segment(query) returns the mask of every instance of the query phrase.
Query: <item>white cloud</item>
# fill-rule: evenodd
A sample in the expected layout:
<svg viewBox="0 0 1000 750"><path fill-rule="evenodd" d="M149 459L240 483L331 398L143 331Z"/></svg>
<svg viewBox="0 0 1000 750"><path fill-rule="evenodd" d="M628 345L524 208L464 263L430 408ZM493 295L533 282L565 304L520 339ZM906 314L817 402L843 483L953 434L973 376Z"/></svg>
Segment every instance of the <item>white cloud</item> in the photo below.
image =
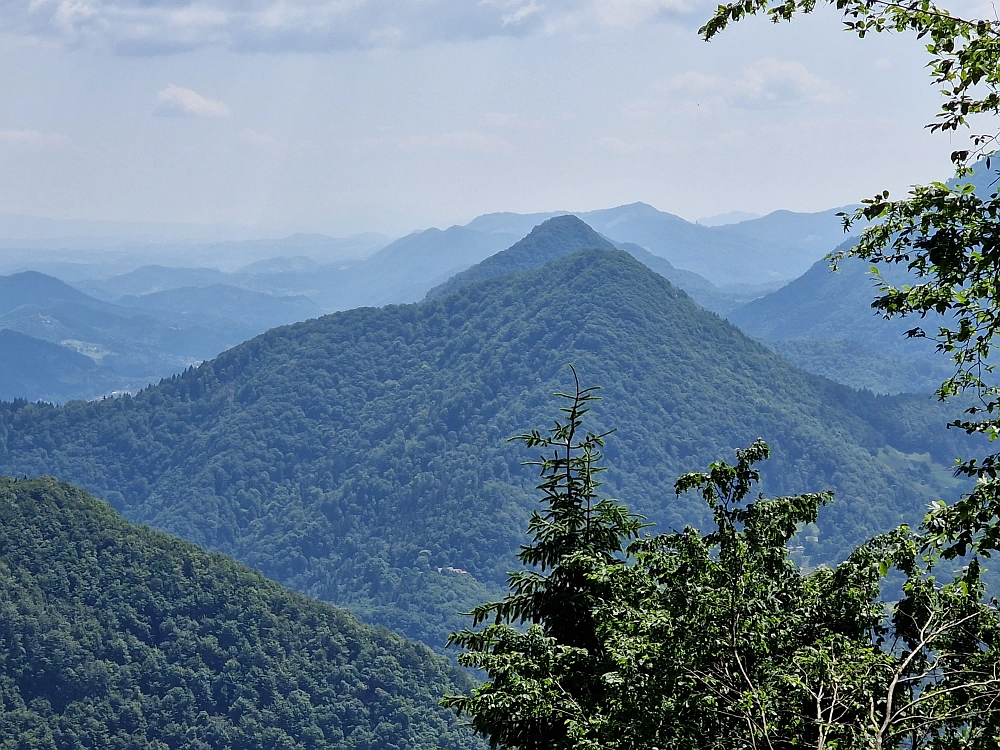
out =
<svg viewBox="0 0 1000 750"><path fill-rule="evenodd" d="M52 146L63 146L69 144L69 138L61 134L48 134L33 130L9 130L0 132L0 145L10 147L25 147L42 148Z"/></svg>
<svg viewBox="0 0 1000 750"><path fill-rule="evenodd" d="M836 86L811 72L800 62L764 58L744 68L743 77L732 79L690 71L680 75L669 81L666 88L674 100L712 104L723 103L729 107L745 109L758 109L778 107L798 102L835 103L844 100L844 94Z"/></svg>
<svg viewBox="0 0 1000 750"><path fill-rule="evenodd" d="M70 44L93 42L130 54L161 54L217 45L239 51L313 51L356 48L411 46L445 40L463 40L592 27L632 28L655 19L703 15L709 0L474 0L34 0L16 5L7 3L0 17L0 29L33 36L54 37Z"/></svg>
<svg viewBox="0 0 1000 750"><path fill-rule="evenodd" d="M700 7L712 7L698 0L593 0L589 3L581 3L574 17L599 26L631 29L655 19L676 18L691 14ZM698 20L705 20L700 15Z"/></svg>
<svg viewBox="0 0 1000 750"><path fill-rule="evenodd" d="M207 117L230 117L231 113L227 105L220 101L207 98L190 89L185 88L170 84L158 93L158 105L156 110L158 114L169 115L181 115Z"/></svg>

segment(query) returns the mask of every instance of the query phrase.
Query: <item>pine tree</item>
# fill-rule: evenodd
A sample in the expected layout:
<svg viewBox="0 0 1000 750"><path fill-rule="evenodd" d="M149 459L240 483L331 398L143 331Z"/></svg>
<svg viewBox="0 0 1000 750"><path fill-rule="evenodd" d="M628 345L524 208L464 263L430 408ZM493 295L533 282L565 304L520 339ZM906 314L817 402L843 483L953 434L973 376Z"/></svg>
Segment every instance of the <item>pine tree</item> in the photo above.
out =
<svg viewBox="0 0 1000 750"><path fill-rule="evenodd" d="M494 746L532 750L578 747L606 698L601 675L612 669L593 617L606 575L602 571L608 566L621 566L625 545L645 527L642 519L614 500L598 497L601 451L606 433L598 434L582 429L590 404L599 399L596 387L581 388L574 369L575 392L554 394L569 403L560 409L563 415L546 433L537 430L512 438L542 451L540 459L526 464L540 467L541 510L533 511L528 528L532 543L523 546L517 558L527 567L508 576L510 593L502 600L481 605L471 612L474 627L493 621L481 630L467 629L452 635L448 643L466 649L458 658L463 665L485 671L490 678L469 696L448 696L443 704L470 716L474 730L489 737Z"/></svg>

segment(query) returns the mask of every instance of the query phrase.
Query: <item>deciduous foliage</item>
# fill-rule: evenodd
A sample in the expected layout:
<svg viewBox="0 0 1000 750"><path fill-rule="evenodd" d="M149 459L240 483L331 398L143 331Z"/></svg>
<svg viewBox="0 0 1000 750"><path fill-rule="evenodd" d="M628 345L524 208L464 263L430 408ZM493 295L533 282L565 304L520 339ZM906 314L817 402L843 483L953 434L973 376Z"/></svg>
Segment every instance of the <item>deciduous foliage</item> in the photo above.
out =
<svg viewBox="0 0 1000 750"><path fill-rule="evenodd" d="M24 481L0 477L0 750L168 750L431 750L436 747L471 750L483 745L435 704L441 692L466 683L464 677L424 646L408 643L384 630L361 625L350 614L288 591L231 560L159 532L132 526L107 506L75 487L47 478Z"/></svg>
<svg viewBox="0 0 1000 750"><path fill-rule="evenodd" d="M830 492L769 499L752 493L760 478L756 465L770 454L762 440L737 452L737 465L714 462L707 472L686 474L676 482L677 493L698 492L715 521L707 534L694 528L635 540L643 524L618 503L595 496L599 434L574 442L593 389L578 390L547 437L533 431L523 438L555 452L542 459L542 506L529 527L532 540L519 557L530 569L511 574L509 596L473 610L473 628L454 634L451 641L467 650L458 659L485 671L488 679L470 695L448 697L444 703L471 717L471 725L499 748L596 750L600 749L813 750L984 750L1000 743L1000 611L985 597L976 562L943 582L934 577L935 555L920 555L930 536L904 527L868 540L834 568L801 569L789 559L789 549L802 525L814 523ZM881 598L889 575L904 576L901 593L892 603Z"/></svg>
<svg viewBox="0 0 1000 750"><path fill-rule="evenodd" d="M935 183L914 187L906 198L892 201L887 190L867 200L853 216L844 216L846 226L859 219L870 223L855 247L832 255L833 263L851 255L870 262L880 282L880 293L872 305L887 317L912 317L923 323L932 312L933 326L916 325L908 331L910 337L934 339L939 350L951 356L955 369L936 391L941 401L970 392L976 401L952 426L995 439L1000 433L1000 391L991 359L1000 331L1000 199L990 172L992 155L999 137L993 125L990 132L972 136L970 147L952 152L958 178L954 184ZM881 0L830 0L843 13L846 28L864 38L872 32L912 33L926 44L932 80L941 87L943 100L936 120L927 127L935 131L955 131L976 121L976 116L1000 116L1000 20L961 18L925 0L898 3ZM931 543L949 559L973 553L987 557L1000 550L1000 453L960 461L957 472L977 479L976 489L955 504L937 503L925 525L935 535ZM816 0L740 0L721 6L700 32L709 40L731 23L760 12L777 22L814 10ZM904 265L915 279L912 283L892 284L879 275L879 265Z"/></svg>
<svg viewBox="0 0 1000 750"><path fill-rule="evenodd" d="M269 332L136 396L54 407L23 402L0 405L0 470L17 476L49 474L74 482L113 504L127 517L234 556L280 582L356 611L413 638L442 647L449 633L464 624L453 613L500 594L532 505L531 481L518 466L528 453L503 439L546 417L550 393L562 385L566 362L575 362L582 376L604 384L607 396L593 422L621 426L605 442L612 465L603 477L607 487L653 521L672 528L708 516L696 500L670 498L673 479L763 434L771 437L774 456L764 476L769 491L785 493L807 481L837 489L839 500L801 552L815 561L840 557L872 533L921 516L927 503L946 492L958 436L939 428L946 417L925 397L874 398L799 371L692 301L668 282L618 250L583 250L535 270L471 284L453 294L421 304L348 311Z"/></svg>

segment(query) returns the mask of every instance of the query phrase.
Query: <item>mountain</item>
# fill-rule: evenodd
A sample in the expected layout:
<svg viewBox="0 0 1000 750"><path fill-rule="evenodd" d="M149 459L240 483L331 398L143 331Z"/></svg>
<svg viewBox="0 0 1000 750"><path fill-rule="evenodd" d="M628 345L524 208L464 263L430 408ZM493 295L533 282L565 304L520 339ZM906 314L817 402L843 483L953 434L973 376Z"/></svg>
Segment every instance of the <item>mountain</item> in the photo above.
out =
<svg viewBox="0 0 1000 750"><path fill-rule="evenodd" d="M10 397L63 401L72 398L93 398L118 390L135 390L212 356L259 331L242 331L245 335L237 337L223 326L208 326L198 319L185 319L175 314L124 307L96 299L52 277L32 271L0 277L0 328L20 333L34 341L30 346L41 369L29 369L26 361L4 365L12 379L6 382L19 391L4 393ZM88 356L95 367L87 366L72 353ZM67 351L59 356L55 348L41 346L41 342L61 347ZM22 352L29 346L28 340L18 339ZM50 361L50 367L41 367L43 361Z"/></svg>
<svg viewBox="0 0 1000 750"><path fill-rule="evenodd" d="M332 237L324 234L300 232L286 237L223 242L210 245L203 245L192 248L176 248L174 252L190 260L199 259L203 262L207 259L218 267L232 271L244 270L248 261L265 262L278 258L304 258L319 265L352 262L371 256L391 242L392 238L378 233L368 232L345 237Z"/></svg>
<svg viewBox="0 0 1000 750"><path fill-rule="evenodd" d="M808 265L824 256L846 240L839 212L853 210L851 206L813 213L799 213L783 210L773 212L765 216L719 227L715 230L721 234L750 238L778 246L797 248L800 257L791 261L806 262L805 266L796 265L797 271L792 275L796 276L807 270Z"/></svg>
<svg viewBox="0 0 1000 750"><path fill-rule="evenodd" d="M311 748L315 750L391 748L486 748L437 704L442 694L466 688L467 679L425 648L359 623L347 613L287 591L244 566L167 535L128 524L108 506L75 487L49 478L21 481L0 477L0 642L0 736L4 747L33 748Z"/></svg>
<svg viewBox="0 0 1000 750"><path fill-rule="evenodd" d="M633 242L653 253L666 258L676 267L695 272L717 285L736 284L761 284L794 278L802 273L816 260L832 249L842 237L826 248L804 247L792 237L763 239L736 231L742 224L719 227L708 227L691 223L642 203L578 214L581 218L597 231L618 242Z"/></svg>
<svg viewBox="0 0 1000 750"><path fill-rule="evenodd" d="M536 456L508 437L549 424L559 404L550 395L569 386L568 362L574 364L586 385L602 385L604 400L593 410L592 430L609 429L605 491L667 529L705 520L699 501L673 496L673 480L763 436L775 449L764 476L767 491L782 493L834 488L839 501L823 515L820 531L802 543L812 561L834 559L868 534L920 516L929 500L957 492L950 462L966 450L965 438L941 427L952 414L926 397L877 398L802 372L695 302L669 282L620 250L585 249L533 270L480 281L425 303L350 310L267 332L191 370L133 396L57 407L20 403L0 405L0 471L16 475L55 475L81 485L111 503L133 522L148 524L236 557L274 579L440 648L447 631L466 622L455 614L497 592L511 568L535 499L533 471L520 465Z"/></svg>
<svg viewBox="0 0 1000 750"><path fill-rule="evenodd" d="M453 276L447 281L428 292L427 298L431 299L445 295L477 281L525 270L537 268L580 249L595 248L610 250L616 248L612 242L598 234L580 219L572 215L564 215L548 219L535 227L526 237L504 250Z"/></svg>
<svg viewBox="0 0 1000 750"><path fill-rule="evenodd" d="M818 261L807 273L780 289L728 312L727 318L749 334L773 343L781 354L804 368L859 388L867 388L876 392L930 392L952 373L947 358L936 352L932 341L906 338L906 331L920 324L934 330L933 320L885 319L870 307L876 290L867 264L856 259L846 259L834 274L826 260ZM899 284L909 281L904 269L884 268L881 273L888 281Z"/></svg>
<svg viewBox="0 0 1000 750"><path fill-rule="evenodd" d="M25 307L39 308L57 305L86 303L89 299L87 295L55 278L37 272L30 271L8 276L0 276L0 315L7 315Z"/></svg>
<svg viewBox="0 0 1000 750"><path fill-rule="evenodd" d="M0 277L0 331L21 333L20 338L5 333L4 342L19 354L0 363L0 397L62 402L75 398L96 398L114 391L137 390L212 356L271 327L317 316L323 311L305 297L276 297L223 285L173 290L119 300L120 304L99 300L50 276L31 271Z"/></svg>
<svg viewBox="0 0 1000 750"><path fill-rule="evenodd" d="M131 271L103 280L90 280L81 282L75 285L86 293L107 301L115 301L124 296L142 296L165 290L187 287L206 287L229 282L233 275L214 268L197 268L169 267L158 265L146 265Z"/></svg>
<svg viewBox="0 0 1000 750"><path fill-rule="evenodd" d="M836 209L814 214L797 214L782 210L754 220L720 226L708 226L692 223L643 203L633 204L574 214L604 236L617 243L634 243L655 255L665 258L676 268L694 272L718 286L738 284L758 285L793 279L844 240ZM505 232L522 236L542 222L568 212L530 214L497 213L480 216L468 224L466 228L486 233Z"/></svg>
<svg viewBox="0 0 1000 750"><path fill-rule="evenodd" d="M464 228L487 234L503 234L524 237L536 226L552 218L569 214L566 210L555 212L542 212L527 214L519 214L511 212L499 212L480 215L467 224Z"/></svg>
<svg viewBox="0 0 1000 750"><path fill-rule="evenodd" d="M501 213L481 215L465 226L423 230L391 242L385 237L364 235L342 239L313 235L295 235L286 238L184 246L153 246L142 249L143 257L172 257L170 263L146 264L120 274L80 280L81 269L64 263L52 265L53 272L69 274L84 292L109 301L179 288L223 284L279 296L307 296L326 312L362 306L415 301L458 272L480 262L529 234L535 226L567 212L528 214ZM688 290L711 309L721 312L767 291L760 288L795 277L843 238L839 234L827 245L828 224L840 231L832 211L814 215L779 212L759 220L715 228L690 223L640 202L619 207L575 214L620 247L631 243L668 262L671 268L699 277ZM198 259L193 268L177 262L180 258ZM116 255L113 262L126 262Z"/></svg>
<svg viewBox="0 0 1000 750"><path fill-rule="evenodd" d="M311 300L303 296L276 296L222 284L214 284L206 287L181 287L139 296L125 296L118 300L120 305L155 311L165 311L186 319L196 320L205 325L209 324L233 329L234 342L246 339L270 328L304 320L321 315L324 311Z"/></svg>
<svg viewBox="0 0 1000 750"><path fill-rule="evenodd" d="M500 233L487 234L454 225L446 230L430 229L409 235L393 242L372 256L337 273L323 275L321 270L312 274L314 285L321 279L332 283L309 296L327 310L340 310L360 306L415 301L421 299L430 287L459 271L510 245L519 236Z"/></svg>
<svg viewBox="0 0 1000 750"><path fill-rule="evenodd" d="M655 255L633 243L616 243L617 247L627 252L648 267L682 289L697 303L707 309L722 315L754 299L758 298L783 286L783 282L773 282L765 284L733 284L718 286L696 273L676 268L666 259Z"/></svg>
<svg viewBox="0 0 1000 750"><path fill-rule="evenodd" d="M114 389L114 380L109 374L105 377L98 371L99 367L92 359L69 348L30 337L8 329L0 329L0 351L4 352L0 363L0 399L11 400L29 395L34 399L57 401L73 397L80 398L92 396L92 384L99 383L103 393Z"/></svg>
<svg viewBox="0 0 1000 750"><path fill-rule="evenodd" d="M722 314L771 290L770 286L735 285L726 287L718 287L698 274L674 267L667 259L656 255L633 243L614 243L598 233L575 215L565 214L547 219L534 228L527 236L510 247L457 274L428 292L427 299L433 299L455 291L470 283L511 273L537 268L580 249L591 248L612 249L616 247L627 252L648 267L684 290L703 307Z"/></svg>
<svg viewBox="0 0 1000 750"><path fill-rule="evenodd" d="M485 233L454 226L444 230L430 229L412 234L392 242L367 257L346 257L333 262L321 263L308 256L293 258L278 256L248 264L235 271L222 271L216 268L146 266L108 279L79 282L79 288L108 300L135 303L131 298L185 288L203 288L222 285L269 295L273 298L289 297L310 299L312 308L300 320L315 314L313 310L327 312L357 307L419 300L432 287L459 271L510 245L518 236L501 233ZM231 307L228 313L238 319L252 313L250 308L235 312Z"/></svg>

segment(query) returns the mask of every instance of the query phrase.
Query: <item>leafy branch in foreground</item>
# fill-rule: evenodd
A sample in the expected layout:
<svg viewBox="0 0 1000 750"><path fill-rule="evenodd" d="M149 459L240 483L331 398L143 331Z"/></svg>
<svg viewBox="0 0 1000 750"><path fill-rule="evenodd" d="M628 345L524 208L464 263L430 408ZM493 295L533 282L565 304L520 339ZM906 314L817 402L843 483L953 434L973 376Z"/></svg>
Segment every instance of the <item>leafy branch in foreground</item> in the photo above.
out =
<svg viewBox="0 0 1000 750"><path fill-rule="evenodd" d="M827 4L842 12L845 30L864 38L873 33L912 33L923 42L930 59L927 65L933 83L939 86L944 100L935 120L927 126L931 131L954 131L969 124L970 118L981 114L994 115L1000 112L1000 21L959 17L927 0L906 0L902 2L887 0L827 0ZM791 20L797 15L814 12L818 0L736 0L719 6L699 32L705 40L711 40L730 25L752 15L765 15L774 23ZM998 134L972 136L972 149L954 151L951 157L965 174L970 164L992 151Z"/></svg>
<svg viewBox="0 0 1000 750"><path fill-rule="evenodd" d="M452 635L451 642L466 649L458 660L486 672L486 680L472 694L443 700L497 747L524 750L640 750L747 750L809 748L816 750L984 750L1000 743L1000 618L996 603L985 600L977 562L943 583L934 576L935 553L920 555L928 534L903 527L869 540L833 569L802 570L789 559L789 548L802 525L814 522L831 493L772 498L752 494L759 477L756 465L770 454L762 440L738 452L736 465L714 462L705 473L684 474L676 483L677 493L699 492L713 515L713 528L707 534L695 529L639 538L642 521L616 502L596 497L600 434L578 438L594 389L578 388L549 434L533 431L519 439L552 452L541 460L543 510L534 514L528 529L533 542L522 549L521 560L529 569L510 574L510 595L473 611L473 628ZM893 570L905 578L898 601L888 602L880 594Z"/></svg>
<svg viewBox="0 0 1000 750"><path fill-rule="evenodd" d="M973 398L964 415L949 425L994 440L1000 435L1000 393L992 359L1000 329L1000 195L980 185L935 183L913 187L905 198L894 201L886 190L864 201L857 211L844 217L845 229L857 222L866 224L855 247L829 256L834 266L846 258L857 258L870 263L880 291L872 306L887 318L912 316L922 322L909 330L908 336L932 338L953 361L956 370L936 391L941 401L964 394ZM953 131L970 124L972 117L1000 115L1000 20L961 18L927 0L892 2L884 0L829 0L843 15L846 29L864 38L872 32L912 33L926 44L932 80L941 87L943 102L930 130ZM956 472L978 480L973 491L954 504L935 503L925 523L925 546L949 559L974 554L989 557L1000 549L1000 454L959 460ZM750 15L763 14L778 22L815 10L816 0L740 0L720 6L699 33L710 40L729 25ZM989 173L999 134L972 135L970 148L952 152L959 182L976 171ZM879 274L879 265L905 265L910 283L892 285Z"/></svg>

